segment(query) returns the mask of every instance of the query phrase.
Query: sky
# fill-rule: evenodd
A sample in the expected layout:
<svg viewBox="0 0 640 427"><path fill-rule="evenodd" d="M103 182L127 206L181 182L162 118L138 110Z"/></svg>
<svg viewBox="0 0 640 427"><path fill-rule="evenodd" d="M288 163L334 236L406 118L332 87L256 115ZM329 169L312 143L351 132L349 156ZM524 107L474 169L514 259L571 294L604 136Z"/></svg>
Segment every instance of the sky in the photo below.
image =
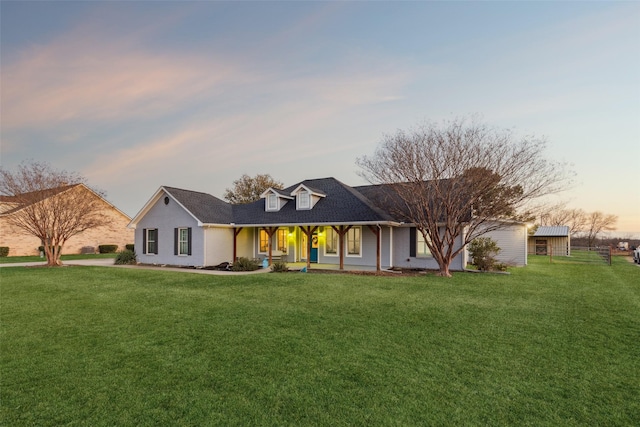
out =
<svg viewBox="0 0 640 427"><path fill-rule="evenodd" d="M206 192L219 198L243 174L267 174L289 186L306 179L333 177L349 185L365 185L355 159L372 154L384 135L410 129L424 122L478 115L489 125L512 130L516 135L544 137L548 142L544 155L551 160L568 163L576 175L573 187L556 197L569 207L618 215L616 235L640 237L640 2L488 2L298 2L148 1L16 2L0 1L0 165L11 170L24 161L45 161L58 169L81 173L93 186L105 191L109 202L133 217L161 185Z"/></svg>

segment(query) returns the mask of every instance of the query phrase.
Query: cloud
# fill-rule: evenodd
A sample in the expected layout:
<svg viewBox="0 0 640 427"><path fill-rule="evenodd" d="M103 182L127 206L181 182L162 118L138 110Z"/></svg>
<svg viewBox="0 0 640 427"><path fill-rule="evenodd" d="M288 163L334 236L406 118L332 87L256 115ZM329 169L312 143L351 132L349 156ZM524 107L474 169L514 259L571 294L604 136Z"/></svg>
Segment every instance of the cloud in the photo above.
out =
<svg viewBox="0 0 640 427"><path fill-rule="evenodd" d="M156 187L163 184L192 186L193 182L206 182L205 191L227 186L243 172L259 171L279 175L272 167L287 168L308 164L318 169L324 177L336 161L322 159L352 150L363 143L352 138L354 119L366 127L377 115L365 123L354 114L402 99L407 85L415 77L401 64L379 56L356 56L348 52L337 53L319 69L308 63L281 62L278 57L287 53L268 51L279 48L279 41L304 31L299 24L255 45L261 53L239 51L229 52L176 50L151 44L154 33L162 30L162 24L120 37L96 32L90 22L85 23L45 43L30 47L2 63L2 131L3 154L12 153L16 157L31 150L59 167L80 171L93 183L103 188L125 189L123 198L145 186ZM330 8L307 18L319 27Z"/></svg>
<svg viewBox="0 0 640 427"><path fill-rule="evenodd" d="M3 110L3 126L9 129L19 127L48 126L73 121L102 121L136 117L145 117L165 114L175 107L205 91L210 91L223 82L241 79L239 71L230 64L181 55L165 56L139 51L122 51L111 46L86 42L70 44L56 44L32 49L17 62L3 67L3 104L10 107Z"/></svg>

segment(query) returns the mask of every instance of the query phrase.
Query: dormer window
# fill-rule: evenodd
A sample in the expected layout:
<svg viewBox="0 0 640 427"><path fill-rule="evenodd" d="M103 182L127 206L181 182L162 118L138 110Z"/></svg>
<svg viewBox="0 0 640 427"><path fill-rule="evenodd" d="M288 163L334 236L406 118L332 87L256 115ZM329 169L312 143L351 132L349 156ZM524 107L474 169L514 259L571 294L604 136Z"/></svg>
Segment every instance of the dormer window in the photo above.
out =
<svg viewBox="0 0 640 427"><path fill-rule="evenodd" d="M301 183L297 188L290 193L292 197L295 197L296 201L296 210L311 210L320 199L326 197L324 193L318 190L315 190Z"/></svg>
<svg viewBox="0 0 640 427"><path fill-rule="evenodd" d="M298 204L298 209L310 209L310 193L304 190L299 192L297 196Z"/></svg>
<svg viewBox="0 0 640 427"><path fill-rule="evenodd" d="M261 198L265 199L265 211L271 212L275 212L280 210L286 204L288 200L293 200L293 197L283 193L279 190L270 188L263 192L260 196Z"/></svg>
<svg viewBox="0 0 640 427"><path fill-rule="evenodd" d="M278 199L276 193L272 193L268 195L267 200L267 210L273 211L278 209Z"/></svg>

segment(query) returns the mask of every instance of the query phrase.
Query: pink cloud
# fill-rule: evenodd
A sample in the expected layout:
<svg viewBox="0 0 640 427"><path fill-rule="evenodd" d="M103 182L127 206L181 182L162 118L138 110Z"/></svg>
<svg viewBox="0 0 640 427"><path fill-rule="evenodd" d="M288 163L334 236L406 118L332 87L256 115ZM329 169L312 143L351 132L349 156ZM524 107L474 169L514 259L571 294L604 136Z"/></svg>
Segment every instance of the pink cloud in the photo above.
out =
<svg viewBox="0 0 640 427"><path fill-rule="evenodd" d="M35 47L26 52L15 62L3 65L3 110L2 123L5 128L48 125L73 120L98 121L129 117L142 117L163 114L206 91L210 92L229 80L238 81L244 78L236 67L228 62L187 55L161 55L134 49L122 44L111 45L80 37L80 41L70 42L68 36L47 45Z"/></svg>

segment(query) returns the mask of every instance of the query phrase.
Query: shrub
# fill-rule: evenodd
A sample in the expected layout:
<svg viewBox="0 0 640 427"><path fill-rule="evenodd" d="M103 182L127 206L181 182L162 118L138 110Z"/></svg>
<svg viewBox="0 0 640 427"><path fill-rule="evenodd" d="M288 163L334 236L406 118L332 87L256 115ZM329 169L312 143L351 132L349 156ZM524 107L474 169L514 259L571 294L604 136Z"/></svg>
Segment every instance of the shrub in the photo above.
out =
<svg viewBox="0 0 640 427"><path fill-rule="evenodd" d="M501 250L497 245L497 243L492 239L488 237L480 237L475 239L470 243L468 248L470 256L472 257L472 265L476 265L480 271L490 271L495 269L497 261L495 257Z"/></svg>
<svg viewBox="0 0 640 427"><path fill-rule="evenodd" d="M271 268L272 272L279 273L288 272L289 270L286 262L284 261L275 261L271 266Z"/></svg>
<svg viewBox="0 0 640 427"><path fill-rule="evenodd" d="M125 265L136 264L137 260L135 252L130 250L123 250L118 253L115 259L115 264L118 265Z"/></svg>
<svg viewBox="0 0 640 427"><path fill-rule="evenodd" d="M506 272L508 268L508 265L504 263L496 263L494 266L495 270L503 272Z"/></svg>
<svg viewBox="0 0 640 427"><path fill-rule="evenodd" d="M235 263L233 263L232 270L235 271L254 271L260 268L260 264L258 260L243 257L239 257Z"/></svg>
<svg viewBox="0 0 640 427"><path fill-rule="evenodd" d="M117 251L118 247L118 245L112 245L108 244L110 245L99 245L98 247L99 253L104 254L110 253L114 253Z"/></svg>
<svg viewBox="0 0 640 427"><path fill-rule="evenodd" d="M9 247L2 246L1 248L0 246L0 257L7 257L9 253Z"/></svg>
<svg viewBox="0 0 640 427"><path fill-rule="evenodd" d="M135 251L134 244L126 244L125 247L126 250Z"/></svg>

